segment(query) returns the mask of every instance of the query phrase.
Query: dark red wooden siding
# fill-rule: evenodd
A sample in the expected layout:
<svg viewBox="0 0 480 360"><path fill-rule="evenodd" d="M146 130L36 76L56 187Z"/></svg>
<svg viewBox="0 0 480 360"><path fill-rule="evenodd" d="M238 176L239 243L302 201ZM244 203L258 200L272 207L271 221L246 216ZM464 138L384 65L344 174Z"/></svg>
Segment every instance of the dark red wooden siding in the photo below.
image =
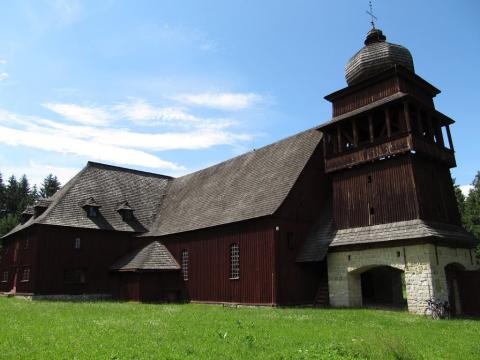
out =
<svg viewBox="0 0 480 360"><path fill-rule="evenodd" d="M276 303L274 229L270 219L259 219L236 224L228 225L160 238L175 258L181 264L181 250L189 250L189 279L185 283L187 299L194 301L243 303L256 304L269 304ZM229 280L230 261L229 252L232 243L238 243L240 250L240 279Z"/></svg>
<svg viewBox="0 0 480 360"><path fill-rule="evenodd" d="M278 259L277 263L278 283L278 304L304 304L313 302L321 277L326 275L322 270L322 263L297 263L296 258L313 223L317 220L330 197L330 181L324 173L321 148L319 147L308 163L288 197L277 213L275 219L279 229L276 235ZM293 246L288 243L293 240Z"/></svg>
<svg viewBox="0 0 480 360"><path fill-rule="evenodd" d="M344 171L333 175L333 191L334 217L336 225L339 229L350 228L415 219L419 216L417 199L411 158L407 156L401 156L396 158L385 160ZM373 208L373 215L370 215L370 208Z"/></svg>
<svg viewBox="0 0 480 360"><path fill-rule="evenodd" d="M33 229L29 229L4 240L0 252L0 292L8 292L13 290L16 277L16 289L17 293L23 293L27 294L32 293L36 278L35 274L36 262L36 258L35 254L38 246L38 241L36 233ZM30 276L29 281L22 281L23 268L30 268ZM7 282L3 282L3 275L4 271L8 271L8 278ZM28 240L28 248L24 246Z"/></svg>

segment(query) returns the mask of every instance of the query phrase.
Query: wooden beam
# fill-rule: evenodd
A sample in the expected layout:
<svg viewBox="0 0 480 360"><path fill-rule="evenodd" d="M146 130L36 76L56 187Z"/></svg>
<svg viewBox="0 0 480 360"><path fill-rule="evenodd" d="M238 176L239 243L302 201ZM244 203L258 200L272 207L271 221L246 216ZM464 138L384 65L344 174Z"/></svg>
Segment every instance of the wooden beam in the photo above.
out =
<svg viewBox="0 0 480 360"><path fill-rule="evenodd" d="M368 116L369 128L369 138L371 143L375 142L374 141L374 137L373 120L373 115L371 112Z"/></svg>
<svg viewBox="0 0 480 360"><path fill-rule="evenodd" d="M325 133L324 132L322 137L323 147L323 154L324 158L327 157L328 153L327 155L327 136L330 136Z"/></svg>
<svg viewBox="0 0 480 360"><path fill-rule="evenodd" d="M391 129L391 125L390 112L388 105L386 108L385 106L385 118L387 130L387 134L388 138L391 138L391 133L392 133Z"/></svg>
<svg viewBox="0 0 480 360"><path fill-rule="evenodd" d="M411 132L411 123L410 114L409 105L408 101L405 101L404 104L404 115L406 127L407 132Z"/></svg>
<svg viewBox="0 0 480 360"><path fill-rule="evenodd" d="M451 134L449 125L447 125L446 128L449 145L449 148L453 151L454 151L454 147Z"/></svg>
<svg viewBox="0 0 480 360"><path fill-rule="evenodd" d="M353 143L354 147L357 147L358 145L358 130L356 120L357 119L353 119L352 124L353 139Z"/></svg>

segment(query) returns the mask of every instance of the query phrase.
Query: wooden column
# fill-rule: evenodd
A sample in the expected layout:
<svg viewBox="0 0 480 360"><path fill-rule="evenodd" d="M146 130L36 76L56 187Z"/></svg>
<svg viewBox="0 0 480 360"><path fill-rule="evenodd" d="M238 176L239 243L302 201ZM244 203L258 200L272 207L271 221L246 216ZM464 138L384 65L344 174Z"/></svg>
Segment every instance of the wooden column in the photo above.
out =
<svg viewBox="0 0 480 360"><path fill-rule="evenodd" d="M386 122L387 134L388 138L391 138L391 123L389 107L387 106L384 111L385 111L385 118Z"/></svg>
<svg viewBox="0 0 480 360"><path fill-rule="evenodd" d="M417 120L419 133L423 136L424 129L423 126L423 122L420 109L418 107L417 112Z"/></svg>
<svg viewBox="0 0 480 360"><path fill-rule="evenodd" d="M443 135L441 127L438 121L437 121L435 125L435 129L437 136L438 141L440 146L444 147L445 145L443 137Z"/></svg>
<svg viewBox="0 0 480 360"><path fill-rule="evenodd" d="M339 125L338 124L336 128L337 132L337 148L338 152L342 152L343 150L343 146L342 139L341 130Z"/></svg>
<svg viewBox="0 0 480 360"><path fill-rule="evenodd" d="M369 134L370 142L373 143L374 141L374 137L373 120L373 115L371 112L368 116L369 128Z"/></svg>
<svg viewBox="0 0 480 360"><path fill-rule="evenodd" d="M435 142L434 131L432 123L432 119L430 114L429 113L427 117L427 121L428 127L430 140L433 142Z"/></svg>
<svg viewBox="0 0 480 360"><path fill-rule="evenodd" d="M451 134L450 129L448 124L446 127L446 128L449 145L449 148L453 151L454 151L454 147Z"/></svg>
<svg viewBox="0 0 480 360"><path fill-rule="evenodd" d="M353 141L353 143L354 147L358 147L358 131L357 126L356 119L353 119L352 122Z"/></svg>
<svg viewBox="0 0 480 360"><path fill-rule="evenodd" d="M404 115L406 127L407 132L411 132L411 122L410 115L409 104L406 100L404 103Z"/></svg>

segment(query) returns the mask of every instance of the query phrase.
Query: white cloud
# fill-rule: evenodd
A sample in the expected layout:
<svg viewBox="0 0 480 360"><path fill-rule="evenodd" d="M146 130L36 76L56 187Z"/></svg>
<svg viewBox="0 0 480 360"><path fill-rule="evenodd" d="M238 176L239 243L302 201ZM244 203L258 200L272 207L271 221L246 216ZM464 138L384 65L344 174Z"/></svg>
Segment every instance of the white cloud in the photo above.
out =
<svg viewBox="0 0 480 360"><path fill-rule="evenodd" d="M0 65L4 65L8 63L7 62L5 59L0 59Z"/></svg>
<svg viewBox="0 0 480 360"><path fill-rule="evenodd" d="M118 105L112 108L114 111L118 111L119 115L124 118L135 121L140 121L142 122L155 120L165 122L177 121L188 122L194 122L199 120L196 117L186 112L184 109L172 107L157 107L150 104L144 100L137 100L131 103Z"/></svg>
<svg viewBox="0 0 480 360"><path fill-rule="evenodd" d="M31 186L35 185L39 188L48 174L56 175L62 186L66 184L80 169L71 167L61 167L49 164L41 164L33 161L29 161L28 165L22 166L2 166L2 172L5 174L13 174L18 178L25 174L26 174L30 182Z"/></svg>
<svg viewBox="0 0 480 360"><path fill-rule="evenodd" d="M474 188L473 185L461 185L460 187L459 185L460 190L461 190L463 195L466 197L468 197L470 190L472 190Z"/></svg>
<svg viewBox="0 0 480 360"><path fill-rule="evenodd" d="M152 168L159 168L175 170L182 169L182 167L172 162L165 161L154 155L139 150L126 148L118 145L103 144L67 136L62 136L58 134L51 134L34 131L22 130L14 129L0 126L0 142L8 145L25 146L55 152L76 154L100 161L109 161L117 164L136 165Z"/></svg>
<svg viewBox="0 0 480 360"><path fill-rule="evenodd" d="M1 72L0 75L0 81L6 80L9 76L9 74L5 72Z"/></svg>
<svg viewBox="0 0 480 360"><path fill-rule="evenodd" d="M174 99L183 103L191 105L227 110L239 110L248 108L255 104L263 101L263 96L253 93L201 93L199 94L182 94L175 97Z"/></svg>
<svg viewBox="0 0 480 360"><path fill-rule="evenodd" d="M73 104L50 103L46 103L41 105L52 111L57 113L70 120L84 124L95 125L100 126L108 124L111 118L110 114L106 111L101 108L95 107L81 106Z"/></svg>

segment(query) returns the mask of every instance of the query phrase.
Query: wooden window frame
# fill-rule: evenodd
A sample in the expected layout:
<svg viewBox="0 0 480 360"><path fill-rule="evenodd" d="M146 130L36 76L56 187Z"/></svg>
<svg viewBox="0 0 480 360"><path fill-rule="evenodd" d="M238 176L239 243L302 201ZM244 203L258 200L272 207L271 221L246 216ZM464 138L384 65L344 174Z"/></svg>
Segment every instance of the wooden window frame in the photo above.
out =
<svg viewBox="0 0 480 360"><path fill-rule="evenodd" d="M84 268L78 267L80 268L70 268L64 269L63 276L63 281L65 284L78 285L82 285L86 283L86 269ZM66 275L68 275L73 275L70 277Z"/></svg>
<svg viewBox="0 0 480 360"><path fill-rule="evenodd" d="M229 279L232 280L236 280L240 279L240 251L239 244L237 243L232 243L229 248L229 258L230 262L229 275Z"/></svg>
<svg viewBox="0 0 480 360"><path fill-rule="evenodd" d="M27 266L22 268L22 273L21 282L25 283L30 281L30 274L31 272L30 267Z"/></svg>
<svg viewBox="0 0 480 360"><path fill-rule="evenodd" d="M81 238L78 237L74 239L74 249L76 250L80 250L81 248Z"/></svg>
<svg viewBox="0 0 480 360"><path fill-rule="evenodd" d="M189 279L189 252L187 249L183 249L181 253L181 261L182 277L184 281L188 281Z"/></svg>
<svg viewBox="0 0 480 360"><path fill-rule="evenodd" d="M7 283L9 278L9 272L10 271L6 270L2 272L2 278L1 282L3 283Z"/></svg>

